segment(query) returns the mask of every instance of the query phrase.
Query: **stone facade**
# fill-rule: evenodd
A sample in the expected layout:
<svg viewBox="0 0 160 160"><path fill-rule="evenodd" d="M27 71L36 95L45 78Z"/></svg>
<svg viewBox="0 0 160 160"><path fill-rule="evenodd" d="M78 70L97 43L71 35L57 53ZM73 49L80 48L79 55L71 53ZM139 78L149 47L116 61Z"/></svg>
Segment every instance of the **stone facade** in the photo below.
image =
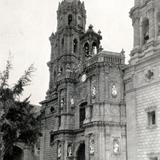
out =
<svg viewBox="0 0 160 160"><path fill-rule="evenodd" d="M47 92L46 98L42 103L42 130L40 160L113 160L117 159L122 160L135 160L142 159L146 160L151 159L157 160L160 155L160 132L159 128L160 122L159 118L160 110L160 102L159 98L160 92L160 18L159 0L135 0L135 6L131 9L130 14L133 21L134 35L134 47L131 53L131 57L129 65L125 65L124 51L117 53L103 50L101 46L101 41L102 37L100 32L96 33L91 25L85 31L86 17L86 11L83 3L78 0L63 0L59 5L57 13L57 31L50 36L51 48L51 58L48 64L50 75L49 89Z"/></svg>
<svg viewBox="0 0 160 160"><path fill-rule="evenodd" d="M131 9L130 14L133 21L134 35L134 47L131 52L131 56L130 63L125 72L124 82L125 84L125 92L126 98L125 98L127 114L127 141L128 159L131 160L141 160L139 159L148 160L158 160L160 157L160 118L160 102L159 98L160 88L160 25L160 1L156 0L145 0L141 1L139 0L135 0L135 6Z"/></svg>

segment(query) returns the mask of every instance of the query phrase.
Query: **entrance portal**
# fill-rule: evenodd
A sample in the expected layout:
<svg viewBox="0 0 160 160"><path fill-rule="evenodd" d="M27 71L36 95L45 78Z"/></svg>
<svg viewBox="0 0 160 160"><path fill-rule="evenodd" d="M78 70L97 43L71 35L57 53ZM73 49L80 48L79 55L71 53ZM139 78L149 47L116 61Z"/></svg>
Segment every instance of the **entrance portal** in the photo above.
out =
<svg viewBox="0 0 160 160"><path fill-rule="evenodd" d="M16 146L14 146L13 149L14 150L10 153L6 153L4 156L3 160L23 160L23 150Z"/></svg>
<svg viewBox="0 0 160 160"><path fill-rule="evenodd" d="M80 145L77 152L77 160L85 160L85 144L84 143L80 144Z"/></svg>

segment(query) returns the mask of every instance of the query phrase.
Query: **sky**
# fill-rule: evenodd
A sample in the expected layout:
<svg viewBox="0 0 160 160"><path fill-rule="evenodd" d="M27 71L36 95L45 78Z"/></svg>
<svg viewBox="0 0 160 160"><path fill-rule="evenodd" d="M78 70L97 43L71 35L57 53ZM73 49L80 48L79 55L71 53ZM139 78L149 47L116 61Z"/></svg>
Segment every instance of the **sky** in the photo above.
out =
<svg viewBox="0 0 160 160"><path fill-rule="evenodd" d="M57 18L56 12L58 8L58 4L61 0L0 0L0 71L3 71L5 67L6 61L11 54L12 67L9 84L10 83L11 87L31 64L34 64L36 70L33 74L31 84L25 88L22 98L31 95L31 103L37 105L39 104L39 102L44 100L48 89L49 83L49 73L47 63L50 59L50 52L51 48L50 46L49 37L52 32L56 32ZM105 50L119 52L124 49L126 53L126 62L128 61L130 52L133 46L133 32L131 19L129 17L129 12L134 3L134 0L84 0L87 13L87 20L86 29L91 24L93 25L95 31L101 30L103 38L102 41L102 46Z"/></svg>

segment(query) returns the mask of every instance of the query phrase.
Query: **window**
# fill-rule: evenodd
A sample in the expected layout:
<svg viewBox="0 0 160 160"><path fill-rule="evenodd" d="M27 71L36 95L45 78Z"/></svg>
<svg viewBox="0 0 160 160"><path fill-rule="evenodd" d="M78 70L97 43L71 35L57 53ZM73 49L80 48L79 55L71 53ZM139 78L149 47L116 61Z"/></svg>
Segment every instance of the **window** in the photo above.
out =
<svg viewBox="0 0 160 160"><path fill-rule="evenodd" d="M68 18L68 25L71 25L72 21L72 15L69 15Z"/></svg>
<svg viewBox="0 0 160 160"><path fill-rule="evenodd" d="M92 47L92 53L93 55L97 54L97 46L95 42L93 42Z"/></svg>
<svg viewBox="0 0 160 160"><path fill-rule="evenodd" d="M151 111L149 112L148 113L148 125L151 126L156 125L156 115L155 111Z"/></svg>
<svg viewBox="0 0 160 160"><path fill-rule="evenodd" d="M77 51L78 43L77 39L74 39L73 44L73 52L76 53Z"/></svg>
<svg viewBox="0 0 160 160"><path fill-rule="evenodd" d="M142 33L143 35L142 34L143 40L143 44L146 44L149 39L149 22L148 18L147 18L143 20L142 25Z"/></svg>
<svg viewBox="0 0 160 160"><path fill-rule="evenodd" d="M85 108L87 104L88 103L82 103L80 106L79 118L80 128L84 127L83 126L83 123L85 119Z"/></svg>
<svg viewBox="0 0 160 160"><path fill-rule="evenodd" d="M87 43L85 43L84 48L85 56L88 57L89 57L89 44Z"/></svg>
<svg viewBox="0 0 160 160"><path fill-rule="evenodd" d="M58 127L62 126L61 125L61 116L59 116L58 121Z"/></svg>
<svg viewBox="0 0 160 160"><path fill-rule="evenodd" d="M51 131L50 136L50 144L51 146L54 142L54 138L55 138L53 133Z"/></svg>

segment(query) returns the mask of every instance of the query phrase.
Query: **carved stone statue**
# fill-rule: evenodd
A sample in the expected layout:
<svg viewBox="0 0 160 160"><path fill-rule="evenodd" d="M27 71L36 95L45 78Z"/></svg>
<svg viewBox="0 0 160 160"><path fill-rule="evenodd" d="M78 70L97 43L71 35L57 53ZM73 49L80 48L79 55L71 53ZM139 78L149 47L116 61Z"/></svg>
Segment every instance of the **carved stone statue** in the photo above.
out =
<svg viewBox="0 0 160 160"><path fill-rule="evenodd" d="M62 152L62 147L60 143L58 146L58 158L61 158Z"/></svg>
<svg viewBox="0 0 160 160"><path fill-rule="evenodd" d="M112 89L111 93L112 91L112 96L115 97L117 96L117 90L116 85L112 85Z"/></svg>
<svg viewBox="0 0 160 160"><path fill-rule="evenodd" d="M120 151L119 141L116 139L113 141L113 152L116 154L118 154Z"/></svg>
<svg viewBox="0 0 160 160"><path fill-rule="evenodd" d="M95 136L91 135L89 141L89 146L90 152L89 150L90 154L94 154L95 148L95 144L94 137Z"/></svg>
<svg viewBox="0 0 160 160"><path fill-rule="evenodd" d="M72 144L69 144L67 148L67 153L68 157L71 157L72 155Z"/></svg>

